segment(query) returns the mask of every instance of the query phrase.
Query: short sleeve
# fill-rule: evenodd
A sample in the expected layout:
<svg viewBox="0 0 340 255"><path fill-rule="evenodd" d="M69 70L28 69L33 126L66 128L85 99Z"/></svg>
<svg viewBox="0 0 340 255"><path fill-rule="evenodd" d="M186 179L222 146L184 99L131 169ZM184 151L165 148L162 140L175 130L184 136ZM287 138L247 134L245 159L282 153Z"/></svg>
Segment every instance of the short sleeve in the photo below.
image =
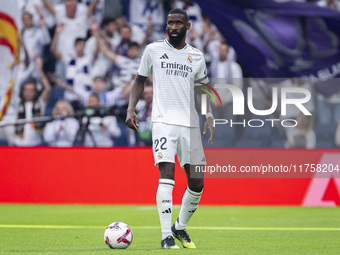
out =
<svg viewBox="0 0 340 255"><path fill-rule="evenodd" d="M150 48L148 45L145 49L141 59L141 62L137 72L139 76L140 75L146 77L147 77L150 75L152 68L152 60L150 52Z"/></svg>
<svg viewBox="0 0 340 255"><path fill-rule="evenodd" d="M195 82L194 80L195 85L202 85L204 83L208 83L209 81L208 77L207 72L206 64L203 55L201 60L200 65L195 77Z"/></svg>

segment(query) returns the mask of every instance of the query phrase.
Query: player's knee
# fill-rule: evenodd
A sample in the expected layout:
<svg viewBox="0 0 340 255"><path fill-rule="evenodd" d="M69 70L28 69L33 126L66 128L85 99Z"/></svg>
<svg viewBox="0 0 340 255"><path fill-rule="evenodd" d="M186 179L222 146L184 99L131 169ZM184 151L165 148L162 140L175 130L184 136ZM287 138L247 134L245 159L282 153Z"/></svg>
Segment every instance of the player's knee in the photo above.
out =
<svg viewBox="0 0 340 255"><path fill-rule="evenodd" d="M160 163L159 166L159 175L160 179L170 179L174 180L174 165L170 163Z"/></svg>
<svg viewBox="0 0 340 255"><path fill-rule="evenodd" d="M160 175L159 178L162 179L169 179L174 180L174 173L168 172L160 171Z"/></svg>
<svg viewBox="0 0 340 255"><path fill-rule="evenodd" d="M188 185L190 189L191 190L195 192L201 192L203 190L204 186L204 180L202 179L192 179L189 183Z"/></svg>

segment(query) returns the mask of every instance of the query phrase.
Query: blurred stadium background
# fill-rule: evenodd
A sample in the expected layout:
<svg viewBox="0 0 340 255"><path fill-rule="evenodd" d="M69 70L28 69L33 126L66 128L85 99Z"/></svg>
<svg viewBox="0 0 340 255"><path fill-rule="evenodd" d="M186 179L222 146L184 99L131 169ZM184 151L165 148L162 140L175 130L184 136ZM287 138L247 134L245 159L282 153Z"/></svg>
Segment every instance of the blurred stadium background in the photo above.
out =
<svg viewBox="0 0 340 255"><path fill-rule="evenodd" d="M226 174L207 176L204 194L200 203L206 206L246 206L227 215L225 220L245 214L240 225L222 220L221 227L262 227L321 228L320 234L313 233L309 243L296 249L278 250L283 254L301 253L334 254L335 240L339 225L338 208L325 211L311 210L291 212L284 206L313 207L338 207L340 203L340 178L336 166L340 167L340 88L338 81L340 70L340 2L336 0L289 1L183 0L164 1L158 0L26 0L10 1L0 0L0 112L0 214L0 233L5 237L10 226L24 224L59 225L52 219L44 221L34 218L34 210L46 210L39 207L7 207L13 204L62 204L155 205L158 171L153 165L150 119L152 107L152 78L148 80L138 112L141 123L140 132L136 134L126 129L124 122L128 96L144 46L153 41L165 38L165 15L172 7L181 7L188 11L192 27L188 34L188 42L202 51L206 58L211 84L230 83L239 87L247 97L248 87L253 89L253 104L255 109L264 110L271 108L273 99L272 88L303 88L311 91L311 99L304 105L313 115L305 117L296 109L288 109L287 116L282 116L279 101L277 110L269 116L256 116L246 107L244 116L232 115L233 98L229 92L218 90L223 104L213 107L215 117L245 124L217 125L214 145L208 145L206 136L202 138L208 160L238 167L267 165L302 166L309 164L330 166L334 169L321 177L316 171L300 175L230 176ZM295 128L286 128L279 125L252 128L247 124L250 119L279 119L292 119L299 123ZM174 202L179 205L186 186L186 179L176 164L176 187L174 191ZM138 227L138 219L128 217L129 207L110 207L114 214ZM14 249L15 239L7 236L5 253L23 252L24 248ZM209 221L209 211L203 218L198 218L196 223L202 227L202 220L213 226L220 224ZM67 253L90 253L90 250L75 250L66 245ZM267 216L271 221L258 220L267 210L274 210L273 214ZM83 220L73 224L66 220L60 220L60 225L86 225ZM321 238L325 233L323 227L333 228L326 242ZM35 250L33 244L30 251L37 254L46 252L43 247ZM320 247L313 247L313 238L322 239ZM224 218L211 207L210 216ZM103 225L107 223L89 220L87 225ZM268 242L264 242L269 253L276 250ZM254 254L261 254L265 246L256 247ZM26 218L18 211L33 210ZM240 245L246 245L246 252L253 248L241 240ZM258 242L270 237L261 233ZM227 238L231 232L223 232L221 238ZM61 213L66 219L68 215L61 206ZM158 223L156 218L150 224L156 228ZM276 210L268 206L283 206ZM223 255L224 242L219 249ZM204 238L204 228L199 234ZM89 113L89 107L97 110ZM286 235L283 240L292 241ZM18 217L9 217L11 212ZM296 216L286 218L289 213Z"/></svg>

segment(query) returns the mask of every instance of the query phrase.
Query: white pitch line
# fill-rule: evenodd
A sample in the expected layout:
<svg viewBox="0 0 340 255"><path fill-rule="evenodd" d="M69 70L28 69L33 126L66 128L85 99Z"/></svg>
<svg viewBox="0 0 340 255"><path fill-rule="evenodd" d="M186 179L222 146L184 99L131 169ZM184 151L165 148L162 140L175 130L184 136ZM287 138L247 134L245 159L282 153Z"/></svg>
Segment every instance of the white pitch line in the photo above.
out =
<svg viewBox="0 0 340 255"><path fill-rule="evenodd" d="M208 227L200 226L198 227L187 227L188 229L205 230L230 230L253 231L340 231L340 228L332 228L304 227L298 228L300 227ZM105 229L105 226L81 226L59 225L20 225L0 224L0 228L11 228L34 229ZM131 229L140 229L144 230L151 229L158 229L161 227L155 226L135 226Z"/></svg>

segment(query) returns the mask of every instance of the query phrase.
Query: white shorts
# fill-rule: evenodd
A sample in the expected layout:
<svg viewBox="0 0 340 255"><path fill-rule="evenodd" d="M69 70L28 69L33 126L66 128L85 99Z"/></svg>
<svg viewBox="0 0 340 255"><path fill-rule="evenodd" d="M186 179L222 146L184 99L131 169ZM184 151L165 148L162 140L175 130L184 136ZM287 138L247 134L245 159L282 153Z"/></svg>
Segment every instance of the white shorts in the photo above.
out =
<svg viewBox="0 0 340 255"><path fill-rule="evenodd" d="M154 154L155 166L158 167L158 163L163 162L168 162L175 163L175 155L177 155L178 160L183 170L185 164L196 165L206 165L206 161L201 140L201 136L199 127L188 127L157 122L153 122L152 125L153 154Z"/></svg>

